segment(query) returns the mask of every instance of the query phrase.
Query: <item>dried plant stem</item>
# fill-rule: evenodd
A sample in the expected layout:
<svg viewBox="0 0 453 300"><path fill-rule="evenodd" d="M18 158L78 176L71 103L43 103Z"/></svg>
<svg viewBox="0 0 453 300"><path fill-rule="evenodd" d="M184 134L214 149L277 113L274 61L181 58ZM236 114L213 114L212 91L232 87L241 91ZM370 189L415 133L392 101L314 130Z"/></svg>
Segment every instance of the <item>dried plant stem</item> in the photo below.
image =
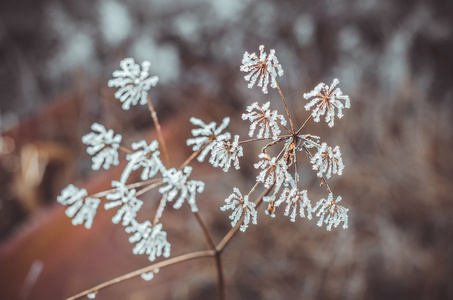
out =
<svg viewBox="0 0 453 300"><path fill-rule="evenodd" d="M310 115L298 130L296 133L297 136L302 130L308 122L310 119L311 121L312 116L311 113Z"/></svg>
<svg viewBox="0 0 453 300"><path fill-rule="evenodd" d="M133 152L132 150L120 145L119 148L119 150L128 154L134 153Z"/></svg>
<svg viewBox="0 0 453 300"><path fill-rule="evenodd" d="M221 252L216 252L215 259L217 275L217 285L218 299L221 300L226 300L226 292L224 276L224 272L222 254Z"/></svg>
<svg viewBox="0 0 453 300"><path fill-rule="evenodd" d="M148 186L142 189L135 194L136 198L137 197L156 187L163 184L163 182L161 179L160 181L153 184L151 184Z"/></svg>
<svg viewBox="0 0 453 300"><path fill-rule="evenodd" d="M200 212L193 212L194 215L201 228L206 239L209 245L210 249L215 250L216 246L212 236L206 224L199 213Z"/></svg>
<svg viewBox="0 0 453 300"><path fill-rule="evenodd" d="M86 296L91 293L96 293L102 289L107 287L133 278L141 275L148 272L152 271L157 268L161 268L179 263L190 260L199 258L210 257L214 257L217 253L213 250L205 250L186 254L170 259L157 263L151 265L146 267L121 276L111 280L103 283L69 298L65 300L74 300Z"/></svg>
<svg viewBox="0 0 453 300"><path fill-rule="evenodd" d="M139 187L161 181L163 179L149 179L151 180L141 181L143 182L138 182L126 185L129 188L134 188ZM110 193L114 192L118 189L114 188L112 189L111 189L97 193L87 196L89 197L96 198L103 197Z"/></svg>
<svg viewBox="0 0 453 300"><path fill-rule="evenodd" d="M192 153L184 162L179 168L180 169L182 169L190 163L194 158L198 156L198 154L209 144L206 144L204 145L198 150Z"/></svg>
<svg viewBox="0 0 453 300"><path fill-rule="evenodd" d="M150 97L147 98L148 102L148 107L150 111L158 136L159 142L164 156L165 162L166 165L169 166L170 161L168 152L164 138L162 132L160 124L158 120L157 114L152 104Z"/></svg>
<svg viewBox="0 0 453 300"><path fill-rule="evenodd" d="M284 97L280 88L277 82L276 81L276 85L283 102L288 118L290 122L291 128L292 129L291 132L294 132L294 127L291 116L290 115L288 107Z"/></svg>

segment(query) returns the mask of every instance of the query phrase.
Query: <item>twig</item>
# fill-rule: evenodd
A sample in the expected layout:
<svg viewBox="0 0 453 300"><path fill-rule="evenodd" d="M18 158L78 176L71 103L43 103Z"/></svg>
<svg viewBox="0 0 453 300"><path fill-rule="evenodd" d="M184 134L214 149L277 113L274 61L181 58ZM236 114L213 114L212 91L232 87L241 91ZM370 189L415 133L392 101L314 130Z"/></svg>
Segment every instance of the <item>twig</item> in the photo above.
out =
<svg viewBox="0 0 453 300"><path fill-rule="evenodd" d="M158 120L157 114L152 104L150 97L148 97L148 107L150 111L158 136L159 142L161 146L165 160L166 165L169 166L170 161L168 152L164 138L162 132L160 124Z"/></svg>
<svg viewBox="0 0 453 300"><path fill-rule="evenodd" d="M291 133L294 133L294 128L291 116L290 115L289 110L284 97L279 86L277 82L276 81L276 85L283 102L287 115L291 125L291 129L292 129Z"/></svg>
<svg viewBox="0 0 453 300"><path fill-rule="evenodd" d="M148 272L152 271L157 268L161 268L182 262L194 259L206 257L214 257L217 253L213 250L205 250L186 254L170 259L157 263L153 264L149 266L132 272L103 283L92 288L84 291L74 296L68 298L65 300L73 300L78 299L87 295L91 293L96 293L105 288L112 285L128 280L141 275Z"/></svg>

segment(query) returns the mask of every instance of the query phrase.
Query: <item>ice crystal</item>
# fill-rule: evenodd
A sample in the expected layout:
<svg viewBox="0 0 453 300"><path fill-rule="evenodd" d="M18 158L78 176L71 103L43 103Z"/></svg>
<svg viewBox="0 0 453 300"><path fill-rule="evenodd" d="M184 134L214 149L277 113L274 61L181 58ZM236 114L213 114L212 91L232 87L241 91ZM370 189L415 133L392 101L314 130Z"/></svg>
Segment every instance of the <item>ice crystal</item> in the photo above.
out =
<svg viewBox="0 0 453 300"><path fill-rule="evenodd" d="M323 223L327 224L326 230L331 231L332 226L337 227L342 221L344 230L348 227L348 217L347 213L349 209L337 204L342 200L341 196L337 197L336 201L333 201L333 194L329 192L329 195L327 199L324 198L318 201L313 209L314 213L316 210L316 215L319 219L317 223L318 226L321 227Z"/></svg>
<svg viewBox="0 0 453 300"><path fill-rule="evenodd" d="M276 206L278 206L284 202L286 203L286 206L284 214L286 216L290 216L290 220L294 223L297 216L298 204L299 206L299 216L304 219L305 215L305 208L307 212L307 218L310 219L312 218L312 211L311 204L308 198L306 190L299 191L297 187L293 186L292 188L285 188L279 199L276 202Z"/></svg>
<svg viewBox="0 0 453 300"><path fill-rule="evenodd" d="M199 162L203 162L205 158L212 149L213 148L212 143L215 141L231 138L231 134L228 132L222 134L222 131L229 125L230 121L229 117L224 118L220 126L216 128L217 124L213 122L206 124L201 120L197 118L191 117L190 122L194 125L198 126L201 128L196 128L191 131L194 138L187 139L187 145L192 147L192 151L197 151L204 147L205 147L198 156L197 159Z"/></svg>
<svg viewBox="0 0 453 300"><path fill-rule="evenodd" d="M72 218L72 225L79 225L85 222L84 226L88 229L90 229L92 225L98 207L100 203L99 199L90 197L86 198L87 194L86 189L81 189L71 184L64 189L63 189L61 194L57 198L58 202L64 205L70 205L65 212L68 217Z"/></svg>
<svg viewBox="0 0 453 300"><path fill-rule="evenodd" d="M112 201L105 204L104 207L107 210L119 206L121 206L115 215L112 219L113 224L118 224L121 220L124 227L130 224L132 220L134 220L138 212L143 204L143 202L135 197L136 190L134 189L129 190L129 188L123 183L119 181L112 181L112 187L116 188L115 192L106 195L106 198Z"/></svg>
<svg viewBox="0 0 453 300"><path fill-rule="evenodd" d="M122 139L122 136L118 134L115 136L113 130L107 130L102 124L94 123L90 128L94 131L89 133L82 137L82 142L87 145L87 153L93 156L92 159L92 170L99 170L101 166L105 169L109 169L111 165L119 165L118 154L118 149Z"/></svg>
<svg viewBox="0 0 453 300"><path fill-rule="evenodd" d="M337 146L333 149L325 143L322 143L320 148L319 148L317 153L311 158L311 162L313 165L313 170L318 170L317 176L321 178L325 172L327 178L330 178L332 174L336 174L341 175L344 168L344 165L342 161L340 148Z"/></svg>
<svg viewBox="0 0 453 300"><path fill-rule="evenodd" d="M330 87L324 83L320 83L310 92L304 94L304 98L311 101L305 105L305 109L307 110L313 109L311 114L314 118L314 122L319 122L321 116L325 115L325 120L330 127L334 127L335 107L338 110L336 114L339 119L343 116L343 108L350 108L350 100L348 96L343 94L341 90L335 87L339 84L339 79L334 79ZM344 100L344 104L340 102Z"/></svg>
<svg viewBox="0 0 453 300"><path fill-rule="evenodd" d="M204 182L197 180L188 180L193 167L187 166L182 170L183 171L172 168L163 172L163 182L168 185L159 188L159 192L165 196L166 201L170 202L174 200L179 193L179 198L175 202L173 208L178 209L181 207L185 200L187 201L190 207L193 212L197 212L198 208L196 204L196 194L204 191Z"/></svg>
<svg viewBox="0 0 453 300"><path fill-rule="evenodd" d="M151 271L146 273L141 274L142 279L146 280L144 281L149 281L153 279L155 274L157 274L159 272L159 268L156 268Z"/></svg>
<svg viewBox="0 0 453 300"><path fill-rule="evenodd" d="M133 253L137 255L145 254L148 255L148 259L151 261L155 261L157 257L163 256L163 257L167 258L170 256L171 244L167 240L167 233L161 229L163 224L159 223L154 226L148 221L141 223L137 222L134 218L131 223L130 226L126 227L125 231L133 235L129 237L129 243L137 243L133 249Z"/></svg>
<svg viewBox="0 0 453 300"><path fill-rule="evenodd" d="M275 184L274 192L278 192L280 188L284 183L285 181L288 182L292 179L291 175L287 172L288 167L286 163L283 159L277 159L277 157L272 157L266 153L260 153L259 157L261 160L253 166L257 169L262 169L260 173L257 177L257 182L263 182L265 187L268 188Z"/></svg>
<svg viewBox="0 0 453 300"><path fill-rule="evenodd" d="M163 165L159 157L160 153L157 149L158 149L158 141L153 141L148 145L146 141L143 140L138 142L131 145L132 149L136 151L127 155L126 158L129 162L122 174L121 178L121 182L125 183L129 177L131 172L136 170L140 168L144 168L141 175L141 180L147 180L155 176L163 167Z"/></svg>
<svg viewBox="0 0 453 300"><path fill-rule="evenodd" d="M272 132L272 138L276 140L281 132L279 126L281 125L286 126L286 121L282 115L278 115L277 110L271 111L269 110L270 102L265 103L261 108L257 102L255 102L247 107L247 115L245 112L242 116L242 119L245 120L249 119L251 123L250 127L249 136L252 137L258 124L261 127L257 135L257 138L270 138Z"/></svg>
<svg viewBox="0 0 453 300"><path fill-rule="evenodd" d="M264 47L262 44L259 48L260 52L260 56L258 57L255 52L251 54L246 51L243 56L242 63L240 70L244 72L248 72L248 75L244 76L245 80L249 82L248 87L252 88L259 76L259 80L257 86L262 88L263 93L267 94L268 92L269 76L271 81L271 88L277 88L276 78L283 75L283 70L275 54L275 50L271 49L268 56L264 51Z"/></svg>
<svg viewBox="0 0 453 300"><path fill-rule="evenodd" d="M229 142L231 141L225 137L220 138L216 140L212 143L212 147L211 156L209 162L215 167L221 167L225 173L231 166L232 162L235 168L235 169L239 169L239 157L243 157L243 148L239 144L239 136L235 134L233 142Z"/></svg>
<svg viewBox="0 0 453 300"><path fill-rule="evenodd" d="M225 201L226 204L220 208L223 212L229 209L233 210L232 214L228 217L232 220L231 224L233 228L240 220L243 214L244 216L243 224L239 227L241 231L245 232L251 220L256 226L257 222L257 212L255 208L255 203L248 200L248 195L242 196L241 192L236 188L234 186L234 191Z"/></svg>
<svg viewBox="0 0 453 300"><path fill-rule="evenodd" d="M135 63L134 59L130 58L126 58L119 63L122 70L117 70L113 72L114 79L109 80L108 85L110 87L115 87L119 88L115 93L115 97L123 103L122 108L127 111L131 105L136 105L139 103L143 105L147 103L148 91L157 84L158 80L157 76L150 77L149 71L150 65L150 61L144 61L141 66Z"/></svg>

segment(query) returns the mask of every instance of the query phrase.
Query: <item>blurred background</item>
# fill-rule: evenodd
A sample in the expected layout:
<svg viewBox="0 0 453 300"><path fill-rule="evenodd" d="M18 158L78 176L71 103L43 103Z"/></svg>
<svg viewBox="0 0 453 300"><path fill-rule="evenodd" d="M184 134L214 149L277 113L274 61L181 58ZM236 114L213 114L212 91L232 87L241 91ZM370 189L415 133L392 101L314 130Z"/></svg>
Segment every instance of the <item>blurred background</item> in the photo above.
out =
<svg viewBox="0 0 453 300"><path fill-rule="evenodd" d="M282 109L278 94L274 89L264 96L258 88L248 90L239 67L244 51L257 52L259 44L275 50L286 74L279 81L296 124L301 124L308 116L302 95L321 81L329 83L339 77L341 90L351 98L351 107L332 129L324 123L308 125L306 133L319 134L329 145L340 145L346 167L343 176L328 181L335 193L343 197L342 204L350 209L349 230L336 229L329 232L304 218L291 223L281 209L273 220L260 211L258 225L236 236L224 254L229 299L453 299L453 156L450 150L453 146L453 2L445 0L343 0L281 0L277 1L239 0L218 1L198 0L173 1L157 0L37 1L2 1L0 13L0 284L0 299L63 299L100 283L148 265L148 258L133 255L123 228L110 222L113 212L99 210L92 229L72 225L55 198L68 183L87 188L89 193L109 189L111 180L120 178L121 165L108 171L92 172L90 158L80 140L95 121L122 134L125 146L144 138L149 140L157 138L146 106L124 111L106 83L122 58L127 57L151 61L151 73L160 76L159 85L150 92L176 167L191 153L184 141L190 136L190 116L218 122L226 116L231 116L230 132L246 137L248 124L240 119L246 106L256 101ZM214 261L203 259L165 268L150 283L137 278L103 290L95 299L216 299ZM256 160L256 155L263 145L245 147L241 170L225 173L208 165L194 163L193 178L204 180L208 188L196 201L218 242L230 228L228 214L218 210L235 185L243 191L251 189L257 172L244 162ZM186 208L166 213L164 221L173 256L208 248L194 219ZM306 161L300 174L313 202L326 195ZM157 195L150 193L144 196L143 219L154 214Z"/></svg>

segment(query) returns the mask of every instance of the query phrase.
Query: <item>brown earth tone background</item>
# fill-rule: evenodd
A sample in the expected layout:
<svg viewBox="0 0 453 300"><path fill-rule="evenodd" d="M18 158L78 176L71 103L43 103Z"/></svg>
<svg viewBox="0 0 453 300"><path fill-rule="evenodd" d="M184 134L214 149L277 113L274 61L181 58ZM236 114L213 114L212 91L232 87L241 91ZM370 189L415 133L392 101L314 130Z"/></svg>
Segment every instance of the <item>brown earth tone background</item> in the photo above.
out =
<svg viewBox="0 0 453 300"><path fill-rule="evenodd" d="M275 219L268 218L260 209L258 224L237 235L225 251L226 279L229 299L447 299L453 298L453 183L453 87L453 4L448 1L335 0L315 1L213 1L201 0L179 1L148 0L114 1L23 1L4 1L0 14L0 101L1 123L0 182L0 299L63 299L100 283L148 265L146 257L134 256L123 227L111 224L112 213L99 210L91 230L73 226L55 199L62 189L71 182L92 192L108 189L111 181L119 177L121 166L106 171L92 172L90 160L80 139L96 121L122 134L126 145L141 139L154 140L156 136L146 106L123 111L106 84L122 57L134 57L137 61L150 60L152 72L160 77L159 85L151 92L175 166L192 153L184 142L190 135L190 116L220 122L226 115L233 119L228 131L246 136L248 129L241 116L246 106L257 101L282 109L276 90L264 96L258 89L248 90L239 67L243 51L256 52L260 44L275 49L286 73L279 81L293 116L299 125L307 116L302 95L321 81L328 83L338 77L344 93L351 97L351 107L332 129L323 124L310 124L306 132L319 135L331 145L340 145L346 166L343 176L329 180L334 191L343 197L342 204L350 209L349 229L329 232L304 218L292 223L280 211ZM216 299L215 270L211 259L201 259L162 269L151 282L137 278L103 290L95 299ZM193 178L205 181L208 188L196 201L218 242L230 228L228 214L218 210L234 185L244 191L251 187L257 174L252 165L262 145L246 147L241 169L227 174L206 164L194 163ZM187 208L166 213L164 222L172 248L172 256L208 248L194 219ZM312 200L325 196L315 175L305 162L301 176ZM154 213L157 197L150 192L144 196L143 220Z"/></svg>

